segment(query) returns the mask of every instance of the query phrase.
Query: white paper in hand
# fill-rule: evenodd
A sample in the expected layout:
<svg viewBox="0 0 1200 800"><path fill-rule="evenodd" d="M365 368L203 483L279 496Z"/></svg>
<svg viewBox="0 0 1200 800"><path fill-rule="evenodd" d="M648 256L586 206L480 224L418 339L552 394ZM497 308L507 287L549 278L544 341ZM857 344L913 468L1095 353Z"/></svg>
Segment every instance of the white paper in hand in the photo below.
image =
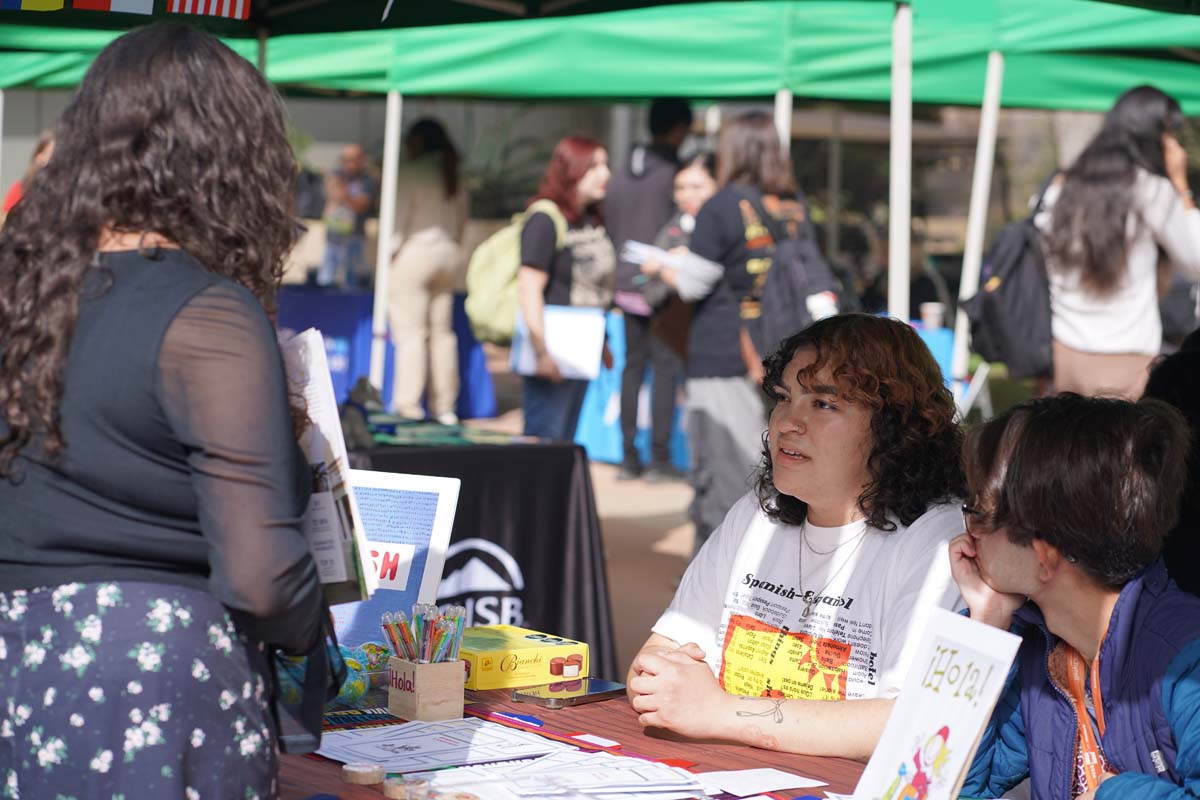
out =
<svg viewBox="0 0 1200 800"><path fill-rule="evenodd" d="M605 333L605 312L601 308L546 305L543 314L545 338L548 352L555 362L563 378L590 380L595 379L599 373ZM523 316L518 314L511 348L510 365L514 373L522 375L535 375L537 358Z"/></svg>

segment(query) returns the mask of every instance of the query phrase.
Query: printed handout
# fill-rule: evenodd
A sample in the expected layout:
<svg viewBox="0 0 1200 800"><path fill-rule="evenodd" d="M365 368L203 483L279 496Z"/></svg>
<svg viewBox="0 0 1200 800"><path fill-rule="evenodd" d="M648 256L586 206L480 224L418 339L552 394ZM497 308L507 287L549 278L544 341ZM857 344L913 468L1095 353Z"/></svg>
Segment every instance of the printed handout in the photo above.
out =
<svg viewBox="0 0 1200 800"><path fill-rule="evenodd" d="M473 718L432 723L414 722L385 727L324 733L318 754L342 762L365 762L381 764L389 773L405 773L442 768L527 758L573 749L568 745L493 723Z"/></svg>
<svg viewBox="0 0 1200 800"><path fill-rule="evenodd" d="M382 639L380 622L383 612L410 611L414 603L434 603L442 575L461 484L460 479L359 470L349 470L349 479L361 517L370 569L379 584L373 598L362 602L343 604L331 609L340 642L350 647Z"/></svg>
<svg viewBox="0 0 1200 800"><path fill-rule="evenodd" d="M310 465L313 492L303 524L327 599L332 604L364 600L372 595L378 582L366 563L366 543L354 494L348 482L349 465L323 339L319 331L310 328L280 343L290 392L302 400L310 423L301 436L300 445Z"/></svg>

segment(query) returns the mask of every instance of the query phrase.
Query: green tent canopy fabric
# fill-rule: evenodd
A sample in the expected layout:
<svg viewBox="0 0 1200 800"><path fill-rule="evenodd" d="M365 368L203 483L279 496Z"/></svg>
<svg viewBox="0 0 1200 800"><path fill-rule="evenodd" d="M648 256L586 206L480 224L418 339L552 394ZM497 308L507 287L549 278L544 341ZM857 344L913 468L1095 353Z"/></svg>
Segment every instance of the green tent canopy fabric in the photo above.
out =
<svg viewBox="0 0 1200 800"><path fill-rule="evenodd" d="M886 102L890 96L893 3L882 0L729 0L703 3L667 4L610 13L454 25L273 37L267 41L267 76L279 85L317 90L535 99L616 99L675 95L702 98L767 97L784 87L803 97ZM913 99L920 103L977 105L981 99L988 52L995 48L1007 56L1002 104L1013 107L1103 110L1131 84L1150 82L1177 96L1188 113L1200 113L1200 66L1188 51L1200 46L1200 19L1087 0L914 0ZM0 76L0 86L69 87L78 83L92 56L118 32L0 25L0 57L19 51L28 58L73 55L55 68L31 66ZM256 40L228 39L244 57L255 58Z"/></svg>

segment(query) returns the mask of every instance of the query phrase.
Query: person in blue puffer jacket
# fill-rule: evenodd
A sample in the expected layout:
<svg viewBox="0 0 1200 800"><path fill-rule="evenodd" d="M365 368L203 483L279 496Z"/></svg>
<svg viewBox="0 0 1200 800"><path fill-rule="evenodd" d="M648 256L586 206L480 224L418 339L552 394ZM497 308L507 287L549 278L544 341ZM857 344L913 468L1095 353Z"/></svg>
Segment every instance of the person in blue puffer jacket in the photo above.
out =
<svg viewBox="0 0 1200 800"><path fill-rule="evenodd" d="M1023 636L1014 668L980 743L961 793L968 797L998 797L1029 777L1034 800L1186 798L1200 796L1200 599L1179 589L1168 577L1159 555L1176 515L1187 474L1188 427L1180 414L1163 402L1088 398L1067 394L1028 402L970 432L963 452L969 492L963 511L967 532L949 545L952 571L973 618Z"/></svg>

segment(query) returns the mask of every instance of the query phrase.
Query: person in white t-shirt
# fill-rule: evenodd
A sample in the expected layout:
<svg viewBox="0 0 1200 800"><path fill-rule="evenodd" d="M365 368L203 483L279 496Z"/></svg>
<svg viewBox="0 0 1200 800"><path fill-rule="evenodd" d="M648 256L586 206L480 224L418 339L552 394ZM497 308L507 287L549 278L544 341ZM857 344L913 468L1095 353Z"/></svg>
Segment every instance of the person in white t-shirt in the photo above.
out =
<svg viewBox="0 0 1200 800"><path fill-rule="evenodd" d="M962 433L955 420L955 405L935 361L914 330L902 322L858 313L823 319L788 340L767 360L763 386L772 407L757 488L738 502L689 567L675 597L632 664L628 680L630 700L643 726L665 728L683 736L731 740L769 749L866 759L874 748L909 666L916 637L932 607L957 608L962 602L950 573L946 543L964 530L958 502L965 489L960 460Z"/></svg>

